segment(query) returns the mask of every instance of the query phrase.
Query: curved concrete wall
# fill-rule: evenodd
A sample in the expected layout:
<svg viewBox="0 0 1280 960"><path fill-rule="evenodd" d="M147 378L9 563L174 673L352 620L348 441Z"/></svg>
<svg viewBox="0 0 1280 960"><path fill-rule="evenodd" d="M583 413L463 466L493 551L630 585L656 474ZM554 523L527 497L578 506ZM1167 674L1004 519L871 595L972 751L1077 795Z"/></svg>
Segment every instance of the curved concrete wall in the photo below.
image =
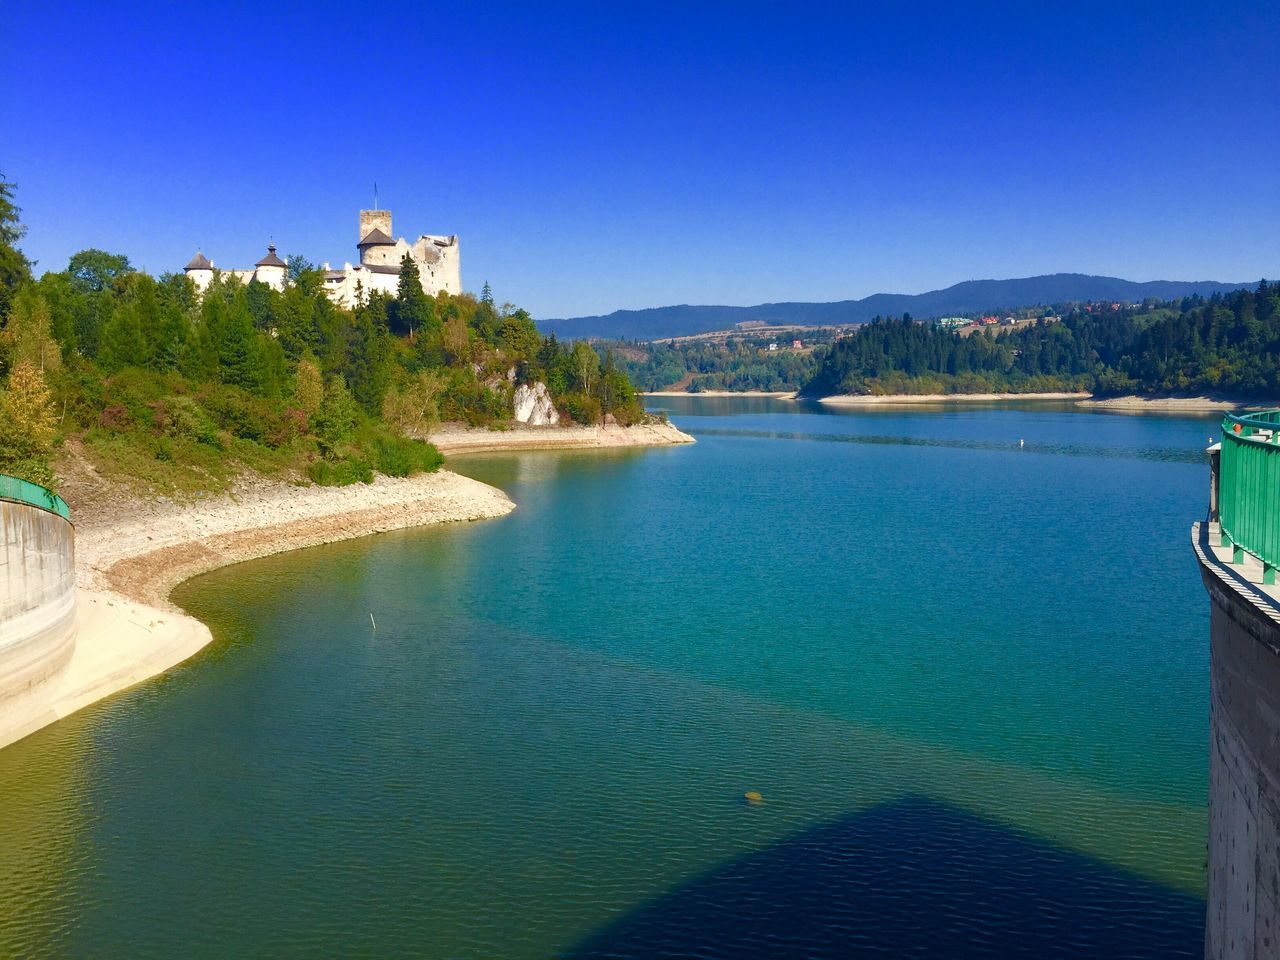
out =
<svg viewBox="0 0 1280 960"><path fill-rule="evenodd" d="M1209 959L1280 957L1280 610L1241 580L1208 547L1208 538L1197 531L1197 551L1203 580L1210 597L1210 662L1211 710L1208 888L1205 953Z"/></svg>
<svg viewBox="0 0 1280 960"><path fill-rule="evenodd" d="M54 513L22 503L0 500L0 702L21 694L65 665L75 648L75 607L74 528L71 523Z"/></svg>

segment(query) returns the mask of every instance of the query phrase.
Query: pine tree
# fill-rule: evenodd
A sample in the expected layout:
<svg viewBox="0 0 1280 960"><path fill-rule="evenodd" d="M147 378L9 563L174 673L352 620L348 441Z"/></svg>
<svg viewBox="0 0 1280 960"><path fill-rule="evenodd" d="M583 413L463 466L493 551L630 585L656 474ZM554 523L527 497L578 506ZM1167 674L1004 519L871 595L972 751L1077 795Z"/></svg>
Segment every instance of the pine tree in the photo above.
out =
<svg viewBox="0 0 1280 960"><path fill-rule="evenodd" d="M17 247L17 243L22 239L27 230L19 218L20 210L13 202L14 184L5 180L0 173L0 317L8 313L14 293L22 284L31 278L31 264Z"/></svg>
<svg viewBox="0 0 1280 960"><path fill-rule="evenodd" d="M146 349L136 303L124 302L117 305L103 329L98 359L103 368L110 373L116 372L128 366L142 365Z"/></svg>
<svg viewBox="0 0 1280 960"><path fill-rule="evenodd" d="M417 265L407 253L402 259L396 299L389 314L390 327L399 335L408 335L414 337L421 335L429 335L434 332L435 322L433 302L425 293L422 287L420 273Z"/></svg>

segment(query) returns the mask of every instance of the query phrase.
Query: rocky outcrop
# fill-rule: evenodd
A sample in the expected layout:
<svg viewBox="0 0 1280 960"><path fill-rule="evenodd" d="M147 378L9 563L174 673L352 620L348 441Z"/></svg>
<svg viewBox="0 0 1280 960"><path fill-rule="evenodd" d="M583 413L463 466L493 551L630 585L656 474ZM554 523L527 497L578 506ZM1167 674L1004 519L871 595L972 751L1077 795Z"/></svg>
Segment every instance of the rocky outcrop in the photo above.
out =
<svg viewBox="0 0 1280 960"><path fill-rule="evenodd" d="M516 388L514 396L514 420L532 426L553 426L559 424L560 418L545 384L540 381L529 384L522 384Z"/></svg>

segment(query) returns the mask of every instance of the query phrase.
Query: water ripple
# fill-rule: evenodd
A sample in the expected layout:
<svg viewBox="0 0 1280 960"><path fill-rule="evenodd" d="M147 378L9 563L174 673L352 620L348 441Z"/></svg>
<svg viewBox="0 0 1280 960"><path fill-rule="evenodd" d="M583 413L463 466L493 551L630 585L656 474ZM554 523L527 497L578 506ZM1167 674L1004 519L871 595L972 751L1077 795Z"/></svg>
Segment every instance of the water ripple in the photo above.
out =
<svg viewBox="0 0 1280 960"><path fill-rule="evenodd" d="M935 438L898 435L876 435L694 427L686 426L685 430L696 436L721 437L736 437L877 445L891 445L1009 452L1013 451L1058 456L1145 460L1163 462L1205 464L1205 455L1201 449L1169 446L1115 446L1033 441Z"/></svg>

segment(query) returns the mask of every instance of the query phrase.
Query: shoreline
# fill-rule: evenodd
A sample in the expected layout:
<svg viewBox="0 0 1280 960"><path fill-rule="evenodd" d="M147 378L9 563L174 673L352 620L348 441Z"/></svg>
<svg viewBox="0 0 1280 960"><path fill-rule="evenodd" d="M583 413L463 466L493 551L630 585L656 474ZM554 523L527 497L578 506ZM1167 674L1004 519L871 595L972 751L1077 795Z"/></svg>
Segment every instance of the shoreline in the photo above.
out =
<svg viewBox="0 0 1280 960"><path fill-rule="evenodd" d="M668 422L656 422L624 427L612 424L604 426L554 426L536 427L520 426L505 430L491 430L450 424L438 428L426 438L445 455L494 451L616 448L666 446L694 443L695 439Z"/></svg>
<svg viewBox="0 0 1280 960"><path fill-rule="evenodd" d="M833 395L814 399L819 403L835 405L870 406L889 404L928 404L982 402L1053 401L1079 401L1093 396L1087 392L1064 392L1025 393L1021 394L1007 393L914 394L864 395Z"/></svg>
<svg viewBox="0 0 1280 960"><path fill-rule="evenodd" d="M418 526L485 519L505 515L516 507L503 491L445 470L410 478L377 477L373 484L341 487L297 487L281 481L248 483L232 493L192 504L140 499L127 490L97 479L85 485L82 478L67 485L84 485L88 497L72 509L76 522L76 647L69 663L53 677L7 702L0 713L0 749L63 717L176 666L207 646L213 636L205 624L179 610L168 597L179 582L213 569L292 550Z"/></svg>
<svg viewBox="0 0 1280 960"><path fill-rule="evenodd" d="M783 399L796 399L796 391L759 391L755 390L739 391L720 390L696 392L669 390L655 391L641 392L640 396L651 397L749 397Z"/></svg>
<svg viewBox="0 0 1280 960"><path fill-rule="evenodd" d="M793 393L775 393L756 391L710 391L698 394L675 391L664 391L643 394L652 397L766 397L843 406L863 406L1022 402L1071 402L1082 408L1117 412L1186 413L1273 409L1280 408L1280 399L1273 403L1250 401L1240 401L1211 396L1181 397L1130 395L1111 397L1099 397L1087 392L989 393L851 395L833 395L824 397L802 398Z"/></svg>
<svg viewBox="0 0 1280 960"><path fill-rule="evenodd" d="M1136 395L1099 398L1092 397L1078 402L1080 406L1093 409L1129 412L1210 412L1256 409L1272 409L1280 406L1280 402L1273 404L1249 402L1239 402L1206 396L1198 397L1147 397Z"/></svg>

